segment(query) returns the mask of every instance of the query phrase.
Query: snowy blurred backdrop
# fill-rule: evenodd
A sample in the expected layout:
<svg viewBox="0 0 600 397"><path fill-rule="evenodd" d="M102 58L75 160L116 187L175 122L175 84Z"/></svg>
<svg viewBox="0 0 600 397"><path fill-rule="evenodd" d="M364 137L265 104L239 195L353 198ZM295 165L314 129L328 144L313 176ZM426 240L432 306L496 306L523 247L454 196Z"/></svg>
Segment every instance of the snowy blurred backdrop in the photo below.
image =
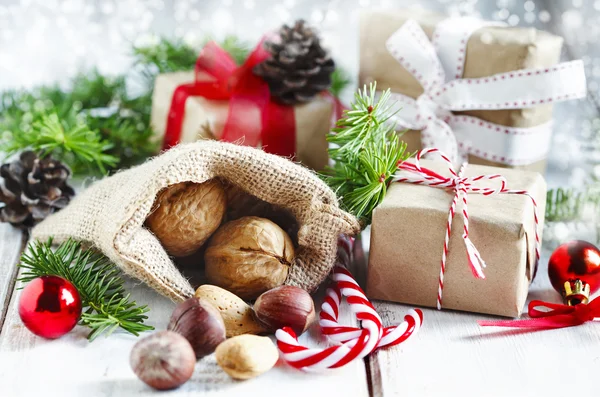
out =
<svg viewBox="0 0 600 397"><path fill-rule="evenodd" d="M252 44L266 31L277 28L280 24L303 18L319 28L322 36L338 63L356 77L358 64L358 13L365 8L389 8L422 7L453 15L476 15L489 19L506 21L509 25L530 26L550 31L565 37L564 60L582 58L585 62L590 94L588 99L557 105L555 115L555 134L549 169L550 185L580 185L594 173L594 156L600 129L600 121L598 117L600 76L600 0L493 0L489 1L463 0L414 1L405 0L107 0L0 0L0 90L8 88L31 87L44 83L65 82L79 71L96 67L103 73L123 73L131 67L131 45L151 44L161 36L179 37L192 44L199 43L208 35L218 39L232 34Z"/></svg>

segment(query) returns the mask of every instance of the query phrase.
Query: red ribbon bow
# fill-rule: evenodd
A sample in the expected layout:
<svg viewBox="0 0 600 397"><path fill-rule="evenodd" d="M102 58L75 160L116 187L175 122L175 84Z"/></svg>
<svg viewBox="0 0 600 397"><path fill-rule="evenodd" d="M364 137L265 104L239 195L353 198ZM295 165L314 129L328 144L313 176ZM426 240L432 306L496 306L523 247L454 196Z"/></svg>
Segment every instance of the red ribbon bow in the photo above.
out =
<svg viewBox="0 0 600 397"><path fill-rule="evenodd" d="M268 84L261 78L255 75L252 70L258 64L271 56L263 47L262 40L241 67L238 67L229 54L213 42L209 42L200 53L195 66L195 82L178 86L174 92L168 117L163 149L167 149L179 143L185 114L185 103L189 96L201 96L210 100L229 100L228 114L221 139L230 142L235 142L250 146L256 146L260 143L267 152L284 156L294 156L296 139L294 107L271 102Z"/></svg>
<svg viewBox="0 0 600 397"><path fill-rule="evenodd" d="M586 322L591 321L600 316L600 299L595 299L586 304L578 304L574 306L545 302L537 300L531 301L528 306L529 319L517 320L484 320L478 321L479 325L484 326L492 326L522 328L531 328L546 329L570 327L580 325ZM545 308L549 310L540 310L537 308Z"/></svg>

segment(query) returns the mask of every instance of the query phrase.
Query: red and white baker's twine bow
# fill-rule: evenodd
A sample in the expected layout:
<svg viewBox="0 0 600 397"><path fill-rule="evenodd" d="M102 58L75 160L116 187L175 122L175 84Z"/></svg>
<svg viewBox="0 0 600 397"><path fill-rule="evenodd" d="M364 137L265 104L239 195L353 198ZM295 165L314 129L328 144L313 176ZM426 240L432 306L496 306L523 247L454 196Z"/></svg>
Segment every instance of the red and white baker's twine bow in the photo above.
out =
<svg viewBox="0 0 600 397"><path fill-rule="evenodd" d="M457 173L447 155L435 148L421 150L417 155L414 163L405 162L399 165L399 172L394 179L395 182L401 182L417 184L446 189L453 190L455 194L449 210L441 261L438 287L437 308L442 309L442 296L449 244L452 228L452 222L455 214L458 201L462 201L463 233L462 237L466 248L469 266L476 278L485 278L483 271L486 265L479 252L469 237L469 221L467 199L469 193L480 194L487 196L497 194L515 194L529 197L533 205L535 226L536 254L536 261L540 256L540 241L538 227L539 222L538 217L536 200L525 190L511 190L506 187L506 179L500 174L481 175L472 177L463 177L467 163L463 164ZM444 177L429 169L420 166L420 159L429 154L435 154L447 163L451 177ZM499 183L498 188L478 187L474 184L483 180L493 180Z"/></svg>
<svg viewBox="0 0 600 397"><path fill-rule="evenodd" d="M308 371L316 371L341 367L356 359L362 359L378 348L400 344L418 331L423 321L423 313L419 310L410 310L400 325L388 327L383 327L381 318L351 274L341 264L347 261L338 260L332 275L335 285L327 290L325 299L321 307L319 322L322 333L338 344L325 348L309 348L301 345L295 333L288 327L278 330L275 335L278 347L284 360L290 365L296 368ZM351 310L361 322L362 328L339 325L338 320L341 301L344 295ZM342 240L338 251L348 249ZM349 259L349 253L341 255Z"/></svg>

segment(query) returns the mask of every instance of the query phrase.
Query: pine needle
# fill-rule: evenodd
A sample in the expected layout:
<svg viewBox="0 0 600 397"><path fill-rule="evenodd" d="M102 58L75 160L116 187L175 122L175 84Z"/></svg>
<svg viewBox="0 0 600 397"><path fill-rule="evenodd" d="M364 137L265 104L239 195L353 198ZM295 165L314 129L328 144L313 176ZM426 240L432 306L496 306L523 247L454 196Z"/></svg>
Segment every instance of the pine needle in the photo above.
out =
<svg viewBox="0 0 600 397"><path fill-rule="evenodd" d="M180 71L187 71L192 70L194 66L199 53L199 48L189 45L178 39L172 40L165 38L161 38L159 42L154 45L135 47L133 49L133 55L135 58L135 63L143 68L145 76L152 80L154 76L160 73L166 73Z"/></svg>
<svg viewBox="0 0 600 397"><path fill-rule="evenodd" d="M388 103L391 91L387 90L376 100L376 86L371 83L368 92L366 86L355 94L355 99L349 110L345 110L343 116L327 139L335 146L329 149L330 156L335 162L333 167L325 170L324 179L337 193L344 208L366 223L370 223L372 210L384 199L388 187L399 164L411 156L406 150L406 144L400 140L394 126L388 120L393 116L392 105Z"/></svg>
<svg viewBox="0 0 600 397"><path fill-rule="evenodd" d="M87 338L91 341L101 334L109 335L119 327L125 331L137 336L142 332L155 329L142 323L148 318L145 314L150 310L145 306L138 306L135 301L131 301L130 295L125 293L121 273L107 257L91 249L83 249L80 243L71 239L59 245L55 251L52 250L52 238L45 243L35 241L29 244L28 249L22 254L20 266L24 271L18 281L26 283L40 276L53 275L63 277L72 283L78 291L82 300L83 312L79 323L92 329Z"/></svg>
<svg viewBox="0 0 600 397"><path fill-rule="evenodd" d="M236 36L228 35L219 43L222 48L230 54L230 55L235 61L237 65L242 65L245 61L249 55L251 51L250 45L248 43L241 40Z"/></svg>
<svg viewBox="0 0 600 397"><path fill-rule="evenodd" d="M8 134L0 143L0 150L9 156L27 149L40 153L42 157L51 155L66 162L76 169L97 167L103 174L108 166L114 167L118 162L117 158L106 153L111 146L109 142L103 140L85 125L81 123L71 126L61 123L57 114L50 114L33 123L31 129L17 134Z"/></svg>
<svg viewBox="0 0 600 397"><path fill-rule="evenodd" d="M331 85L329 89L330 93L337 98L339 98L345 89L351 84L352 80L349 73L345 70L338 66L337 66L331 76Z"/></svg>
<svg viewBox="0 0 600 397"><path fill-rule="evenodd" d="M566 222L583 220L588 210L596 214L600 214L600 187L597 183L593 183L584 190L579 190L571 188L560 188L548 190L546 201L546 212L545 217L547 222Z"/></svg>
<svg viewBox="0 0 600 397"><path fill-rule="evenodd" d="M56 133L45 137L51 139L49 143L54 142L57 158L69 165L75 173L105 172L138 162L157 152L157 145L151 141L150 119L151 101L150 95L143 95L132 99L126 95L125 76L108 77L100 74L96 69L90 72L77 75L71 82L71 89L64 89L56 85L39 87L30 91L19 90L3 92L0 96L0 131L2 135L0 142L0 150L19 152L32 146L40 129L48 127ZM72 146L70 151L59 138L60 134L55 132L62 128L66 136L70 137L74 133L82 139L83 149L91 149L94 154L91 163L85 158L90 158L90 153L86 151L79 153L80 145ZM111 117L96 116L91 110L99 108L113 108ZM47 118L58 119L59 125L54 121Z"/></svg>

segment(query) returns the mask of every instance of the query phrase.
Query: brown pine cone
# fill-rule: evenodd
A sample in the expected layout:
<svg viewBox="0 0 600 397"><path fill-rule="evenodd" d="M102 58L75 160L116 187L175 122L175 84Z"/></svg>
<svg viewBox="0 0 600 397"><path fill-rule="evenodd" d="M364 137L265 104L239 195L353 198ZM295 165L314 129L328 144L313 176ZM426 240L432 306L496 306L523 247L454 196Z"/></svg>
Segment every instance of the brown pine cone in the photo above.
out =
<svg viewBox="0 0 600 397"><path fill-rule="evenodd" d="M312 28L306 26L304 20L297 20L292 28L284 24L274 39L265 41L264 45L272 57L254 67L254 73L262 78L268 83L272 97L284 104L293 105L310 101L320 92L329 88L331 84L331 75L335 68L335 64L328 52L321 47L320 39Z"/></svg>
<svg viewBox="0 0 600 397"><path fill-rule="evenodd" d="M75 194L73 188L66 183L71 174L70 170L65 164L50 157L40 158L32 151L26 151L20 154L19 159L2 165L0 169L0 202L5 204L0 209L0 221L10 223L14 226L24 229L31 228L44 219L50 214L64 208Z"/></svg>

